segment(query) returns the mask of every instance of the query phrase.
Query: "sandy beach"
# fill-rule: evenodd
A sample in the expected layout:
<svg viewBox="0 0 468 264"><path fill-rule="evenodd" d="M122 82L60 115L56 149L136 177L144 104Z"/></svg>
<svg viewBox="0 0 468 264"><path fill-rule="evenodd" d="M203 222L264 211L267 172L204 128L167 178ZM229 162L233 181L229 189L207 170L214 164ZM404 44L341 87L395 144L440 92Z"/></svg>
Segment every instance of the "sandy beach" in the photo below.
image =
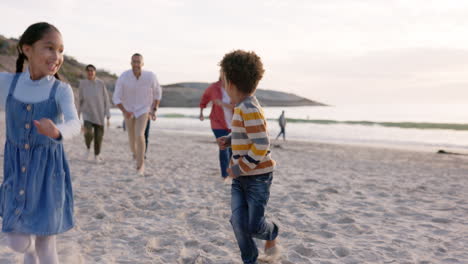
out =
<svg viewBox="0 0 468 264"><path fill-rule="evenodd" d="M468 156L442 155L434 153L318 143L274 141L272 154L278 165L274 177L267 215L280 224L280 242L284 249L281 264L322 263L468 263ZM241 263L239 251L230 224L230 186L221 182L218 171L217 147L212 136L196 135L182 129L177 132L161 129L156 122L152 128L145 176L137 176L128 150L126 133L115 127L106 131L102 155L105 162L98 164L83 159L85 148L82 135L64 142L72 172L75 202L76 228L57 237L60 263L117 263L220 264ZM22 256L11 251L6 245L5 236L0 233L0 263L22 263ZM0 115L0 143L4 142L4 113ZM0 163L3 170L3 150Z"/></svg>

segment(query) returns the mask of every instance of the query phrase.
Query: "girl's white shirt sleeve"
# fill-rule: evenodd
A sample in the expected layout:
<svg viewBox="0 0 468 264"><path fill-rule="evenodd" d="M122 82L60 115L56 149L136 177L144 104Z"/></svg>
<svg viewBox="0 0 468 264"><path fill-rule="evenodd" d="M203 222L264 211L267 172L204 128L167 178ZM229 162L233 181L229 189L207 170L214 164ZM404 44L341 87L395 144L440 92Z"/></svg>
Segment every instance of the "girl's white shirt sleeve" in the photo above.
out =
<svg viewBox="0 0 468 264"><path fill-rule="evenodd" d="M55 98L60 110L63 114L64 119L63 123L57 124L57 127L62 135L63 139L68 139L79 134L81 130L81 123L78 117L78 115L74 101L73 91L70 85L62 82L57 88L57 92Z"/></svg>

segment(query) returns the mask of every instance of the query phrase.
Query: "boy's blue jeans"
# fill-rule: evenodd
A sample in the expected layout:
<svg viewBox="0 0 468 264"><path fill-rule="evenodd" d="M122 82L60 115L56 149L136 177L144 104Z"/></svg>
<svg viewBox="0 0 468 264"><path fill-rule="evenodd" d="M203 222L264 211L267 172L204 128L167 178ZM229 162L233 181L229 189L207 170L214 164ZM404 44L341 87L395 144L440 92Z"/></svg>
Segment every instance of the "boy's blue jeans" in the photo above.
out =
<svg viewBox="0 0 468 264"><path fill-rule="evenodd" d="M267 222L264 215L270 193L270 188L273 178L273 173L269 173L253 176L241 176L233 179L231 191L231 205L232 215L230 221L241 252L242 261L246 264L257 264L258 251L257 246L253 238L264 240L273 240L277 237L279 228L275 223Z"/></svg>
<svg viewBox="0 0 468 264"><path fill-rule="evenodd" d="M229 166L230 159L232 154L232 152L231 148L227 148L223 150L219 150L219 159L220 163L221 175L224 178L228 176L227 169ZM219 129L212 129L214 134L216 138L229 135L230 131L229 130Z"/></svg>

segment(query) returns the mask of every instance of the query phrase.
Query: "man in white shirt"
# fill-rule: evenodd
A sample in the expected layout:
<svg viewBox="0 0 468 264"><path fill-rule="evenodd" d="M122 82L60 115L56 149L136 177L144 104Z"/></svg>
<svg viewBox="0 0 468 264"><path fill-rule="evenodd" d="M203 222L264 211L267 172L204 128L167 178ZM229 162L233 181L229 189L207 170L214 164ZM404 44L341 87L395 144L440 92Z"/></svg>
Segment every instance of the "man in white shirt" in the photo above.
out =
<svg viewBox="0 0 468 264"><path fill-rule="evenodd" d="M123 72L117 80L113 97L114 104L122 111L124 117L129 139L130 148L137 163L136 166L138 175L144 175L144 170L145 140L144 134L148 118L156 121L156 112L159 106L162 94L162 89L158 82L156 75L152 72L142 70L144 63L142 54L135 53L131 58L131 63L132 69Z"/></svg>

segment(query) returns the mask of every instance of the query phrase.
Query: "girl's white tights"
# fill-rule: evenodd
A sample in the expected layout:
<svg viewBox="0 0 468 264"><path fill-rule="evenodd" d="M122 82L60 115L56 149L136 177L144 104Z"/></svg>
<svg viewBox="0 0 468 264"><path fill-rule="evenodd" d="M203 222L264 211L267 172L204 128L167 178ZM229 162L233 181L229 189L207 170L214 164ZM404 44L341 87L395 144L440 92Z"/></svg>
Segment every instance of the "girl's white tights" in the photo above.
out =
<svg viewBox="0 0 468 264"><path fill-rule="evenodd" d="M56 248L56 235L48 236L39 236L20 234L8 234L7 239L10 247L15 251L20 253L24 253L24 264L58 264L58 256Z"/></svg>

